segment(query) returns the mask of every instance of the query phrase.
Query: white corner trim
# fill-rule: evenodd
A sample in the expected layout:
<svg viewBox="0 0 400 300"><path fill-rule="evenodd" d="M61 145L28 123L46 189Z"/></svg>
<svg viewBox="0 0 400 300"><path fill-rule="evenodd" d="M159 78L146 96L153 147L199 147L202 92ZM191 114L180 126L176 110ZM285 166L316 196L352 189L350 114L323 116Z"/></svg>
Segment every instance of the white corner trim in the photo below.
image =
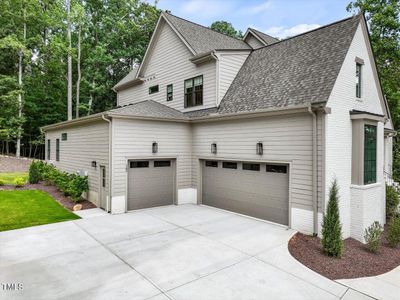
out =
<svg viewBox="0 0 400 300"><path fill-rule="evenodd" d="M192 204L196 204L197 202L197 189L193 188L187 188L183 189L178 189L178 204L188 204L188 203Z"/></svg>
<svg viewBox="0 0 400 300"><path fill-rule="evenodd" d="M112 206L111 204L112 209L111 213L114 214L126 213L126 201L125 196L113 196L111 202L112 200Z"/></svg>

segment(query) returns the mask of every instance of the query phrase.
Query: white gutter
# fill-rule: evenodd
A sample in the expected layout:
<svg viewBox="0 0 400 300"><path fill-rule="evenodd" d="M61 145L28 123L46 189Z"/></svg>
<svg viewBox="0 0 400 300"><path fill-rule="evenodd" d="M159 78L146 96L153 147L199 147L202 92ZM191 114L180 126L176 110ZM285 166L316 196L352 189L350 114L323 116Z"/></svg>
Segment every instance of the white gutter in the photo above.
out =
<svg viewBox="0 0 400 300"><path fill-rule="evenodd" d="M109 162L108 166L109 170L108 169L109 175L109 192L106 210L109 212L111 212L111 208L112 200L111 202L112 188L112 122L110 119L106 118L104 114L101 115L103 116L101 116L104 121L108 122L109 126L109 136L108 140L109 146Z"/></svg>
<svg viewBox="0 0 400 300"><path fill-rule="evenodd" d="M308 106L308 111L312 116L312 193L313 215L313 234L316 235L318 234L318 208L317 187L317 179L318 181L317 174L318 171L317 168L317 118L316 114L312 109L311 105Z"/></svg>

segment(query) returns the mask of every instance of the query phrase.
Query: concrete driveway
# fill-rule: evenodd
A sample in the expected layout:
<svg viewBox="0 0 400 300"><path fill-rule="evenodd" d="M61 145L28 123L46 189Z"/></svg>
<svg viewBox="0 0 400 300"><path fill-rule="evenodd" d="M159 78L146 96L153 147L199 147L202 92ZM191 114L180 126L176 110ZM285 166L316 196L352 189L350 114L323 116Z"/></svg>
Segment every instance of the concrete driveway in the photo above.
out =
<svg viewBox="0 0 400 300"><path fill-rule="evenodd" d="M177 299L187 300L206 299L344 299L370 299L364 295L314 273L293 259L287 251L287 241L294 232L283 227L210 207L190 205L153 208L119 215L97 216L85 219L4 232L0 233L0 299L150 299L154 300Z"/></svg>

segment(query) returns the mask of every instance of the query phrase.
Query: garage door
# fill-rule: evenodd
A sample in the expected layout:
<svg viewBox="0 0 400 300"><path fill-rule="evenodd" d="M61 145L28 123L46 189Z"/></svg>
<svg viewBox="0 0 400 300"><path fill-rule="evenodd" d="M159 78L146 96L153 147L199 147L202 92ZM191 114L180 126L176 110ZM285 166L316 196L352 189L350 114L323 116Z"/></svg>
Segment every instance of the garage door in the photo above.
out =
<svg viewBox="0 0 400 300"><path fill-rule="evenodd" d="M174 171L175 165L174 160L135 160L129 162L128 179L128 210L131 210L173 204L174 194Z"/></svg>
<svg viewBox="0 0 400 300"><path fill-rule="evenodd" d="M202 203L208 205L244 214L282 224L288 225L289 174L289 170L287 165L230 161L213 161L209 160L202 163Z"/></svg>

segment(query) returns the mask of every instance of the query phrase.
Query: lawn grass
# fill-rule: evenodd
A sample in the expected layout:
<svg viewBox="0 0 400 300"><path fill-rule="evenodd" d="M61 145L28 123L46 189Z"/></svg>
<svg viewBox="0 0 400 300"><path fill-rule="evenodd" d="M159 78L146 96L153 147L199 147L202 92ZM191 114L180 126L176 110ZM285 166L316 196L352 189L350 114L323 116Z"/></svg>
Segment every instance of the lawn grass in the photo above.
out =
<svg viewBox="0 0 400 300"><path fill-rule="evenodd" d="M19 177L23 177L26 182L28 179L28 173L24 172L16 172L14 173L0 173L0 181L4 183L2 184L9 185L13 185L14 183L15 178Z"/></svg>
<svg viewBox="0 0 400 300"><path fill-rule="evenodd" d="M37 190L16 190L12 191L0 191L0 231L15 229L64 221L79 219L79 217L66 209L53 199L50 195L45 192Z"/></svg>

